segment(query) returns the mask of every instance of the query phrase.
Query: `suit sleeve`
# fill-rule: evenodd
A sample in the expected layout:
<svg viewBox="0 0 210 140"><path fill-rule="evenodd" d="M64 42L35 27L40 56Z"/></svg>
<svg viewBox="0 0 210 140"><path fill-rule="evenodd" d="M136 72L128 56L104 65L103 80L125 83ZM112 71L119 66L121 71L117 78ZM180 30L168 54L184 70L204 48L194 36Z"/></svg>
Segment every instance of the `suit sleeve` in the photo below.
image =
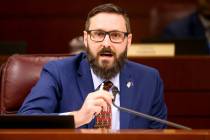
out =
<svg viewBox="0 0 210 140"><path fill-rule="evenodd" d="M59 79L56 77L58 77L58 73L56 70L56 65L53 63L49 63L45 65L41 73L39 81L36 84L26 98L18 112L18 114L39 114L52 113L56 112L60 96Z"/></svg>
<svg viewBox="0 0 210 140"><path fill-rule="evenodd" d="M155 95L153 99L152 110L151 115L152 115L159 118L166 120L167 118L167 108L164 100L163 87L163 83L161 78L160 77L158 72L156 70L155 78L156 76L156 84ZM165 124L159 123L155 121L152 121L150 127L150 128L155 129L166 128L167 126Z"/></svg>

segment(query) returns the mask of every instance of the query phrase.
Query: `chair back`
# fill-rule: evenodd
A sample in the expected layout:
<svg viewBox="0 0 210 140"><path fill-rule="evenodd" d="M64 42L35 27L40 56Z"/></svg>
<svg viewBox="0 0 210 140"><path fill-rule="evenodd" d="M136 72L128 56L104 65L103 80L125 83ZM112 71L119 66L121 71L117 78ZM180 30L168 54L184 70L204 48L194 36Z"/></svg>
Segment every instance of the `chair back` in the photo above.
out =
<svg viewBox="0 0 210 140"><path fill-rule="evenodd" d="M27 96L31 89L36 83L40 76L40 73L44 64L46 64L48 61L61 59L70 56L68 55L60 55L54 54L52 55L13 55L9 57L5 64L2 65L1 72L1 83L0 110L0 114L15 114L18 110L23 102L26 96Z"/></svg>

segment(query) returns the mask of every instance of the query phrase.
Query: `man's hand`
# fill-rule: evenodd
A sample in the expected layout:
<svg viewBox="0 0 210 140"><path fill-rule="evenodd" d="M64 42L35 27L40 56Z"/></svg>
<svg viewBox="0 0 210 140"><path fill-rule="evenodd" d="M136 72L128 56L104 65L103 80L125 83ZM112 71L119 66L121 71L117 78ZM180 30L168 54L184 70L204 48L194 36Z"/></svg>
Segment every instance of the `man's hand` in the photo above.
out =
<svg viewBox="0 0 210 140"><path fill-rule="evenodd" d="M108 92L104 90L99 90L91 93L89 93L84 102L83 105L80 110L72 112L69 112L69 115L74 115L75 122L75 126L76 128L88 123L97 115L102 111L102 108L105 111L107 111L107 107L108 103L110 105L112 104L112 100L113 96Z"/></svg>

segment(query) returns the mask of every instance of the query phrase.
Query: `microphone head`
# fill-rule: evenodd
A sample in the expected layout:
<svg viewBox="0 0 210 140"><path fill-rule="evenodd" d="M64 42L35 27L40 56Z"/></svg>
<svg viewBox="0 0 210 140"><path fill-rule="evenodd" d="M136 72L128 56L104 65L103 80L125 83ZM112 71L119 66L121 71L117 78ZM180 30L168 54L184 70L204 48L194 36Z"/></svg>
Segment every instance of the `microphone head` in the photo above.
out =
<svg viewBox="0 0 210 140"><path fill-rule="evenodd" d="M112 91L112 93L114 97L113 101L115 101L116 96L119 92L118 88L115 86L113 86Z"/></svg>

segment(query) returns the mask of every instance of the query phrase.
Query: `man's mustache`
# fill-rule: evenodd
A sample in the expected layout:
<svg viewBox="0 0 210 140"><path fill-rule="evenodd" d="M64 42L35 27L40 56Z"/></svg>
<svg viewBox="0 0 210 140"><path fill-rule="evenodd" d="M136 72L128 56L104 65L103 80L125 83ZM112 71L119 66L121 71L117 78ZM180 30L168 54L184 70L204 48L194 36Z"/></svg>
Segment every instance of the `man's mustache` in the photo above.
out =
<svg viewBox="0 0 210 140"><path fill-rule="evenodd" d="M114 56L117 54L110 49L112 48L107 48L103 47L98 53L98 55L108 53L113 55Z"/></svg>

